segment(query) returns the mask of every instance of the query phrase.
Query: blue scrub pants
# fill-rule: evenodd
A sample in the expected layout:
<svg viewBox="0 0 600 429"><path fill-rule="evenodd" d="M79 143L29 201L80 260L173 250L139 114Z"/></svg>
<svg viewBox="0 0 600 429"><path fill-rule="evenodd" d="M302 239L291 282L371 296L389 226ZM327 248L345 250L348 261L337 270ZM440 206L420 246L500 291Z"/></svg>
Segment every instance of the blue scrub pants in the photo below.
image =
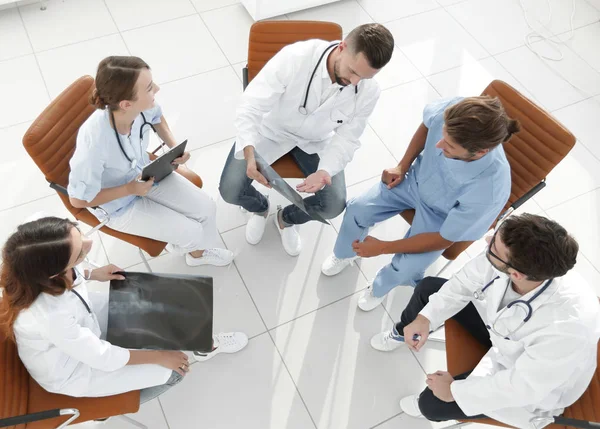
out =
<svg viewBox="0 0 600 429"><path fill-rule="evenodd" d="M392 217L407 209L416 209L414 220L405 238L422 233L433 232L439 232L446 217L444 214L436 213L420 202L416 182L411 171L401 183L390 190L381 181L364 194L348 202L342 225L334 249L334 253L337 258L349 258L357 256L352 247L352 243L356 240L362 241L368 234L369 228L376 224ZM423 277L426 269L442 254L443 250L413 254L395 254L391 263L383 267L377 274L374 280L372 293L376 297L381 297L397 286L404 285L414 287Z"/></svg>

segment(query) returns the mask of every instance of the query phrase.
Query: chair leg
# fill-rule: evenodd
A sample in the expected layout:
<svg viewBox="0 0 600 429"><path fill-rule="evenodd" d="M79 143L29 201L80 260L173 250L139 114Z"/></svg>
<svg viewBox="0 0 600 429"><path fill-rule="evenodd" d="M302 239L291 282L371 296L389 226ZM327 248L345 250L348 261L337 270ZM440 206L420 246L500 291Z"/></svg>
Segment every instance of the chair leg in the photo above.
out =
<svg viewBox="0 0 600 429"><path fill-rule="evenodd" d="M128 423L141 429L148 429L148 427L137 421L125 415L118 415L120 416L115 416L116 419L120 419L125 421Z"/></svg>
<svg viewBox="0 0 600 429"><path fill-rule="evenodd" d="M148 271L148 272L152 273L153 272L143 252L141 248L138 248L138 251L142 260L146 267Z"/></svg>

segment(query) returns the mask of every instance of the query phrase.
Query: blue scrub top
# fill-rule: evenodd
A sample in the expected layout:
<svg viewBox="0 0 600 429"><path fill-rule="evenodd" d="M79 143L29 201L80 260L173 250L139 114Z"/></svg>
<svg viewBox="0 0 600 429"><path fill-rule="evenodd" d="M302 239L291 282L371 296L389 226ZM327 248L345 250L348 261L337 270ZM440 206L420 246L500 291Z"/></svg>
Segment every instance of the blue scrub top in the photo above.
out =
<svg viewBox="0 0 600 429"><path fill-rule="evenodd" d="M89 202L93 200L102 189L120 186L130 182L135 179L149 162L147 151L151 129L147 124L144 128L144 132L141 142L139 136L141 127L144 122L141 114L135 119L129 136L120 134L120 139L124 150L131 159L136 160L136 166L132 168L131 163L123 154L116 139L114 130L110 124L108 110L97 110L83 123L78 132L75 152L70 161L70 170L68 188L68 196ZM129 195L101 205L112 217L120 215L138 197L134 195ZM153 124L161 123L162 109L156 103L153 108L143 112L147 121ZM103 216L101 211L91 210L101 221Z"/></svg>
<svg viewBox="0 0 600 429"><path fill-rule="evenodd" d="M440 100L426 106L423 113L423 123L429 129L424 150L417 158L411 167L418 186L418 193L422 203L436 213L446 217L440 229L441 236L450 241L476 241L486 233L505 205L510 195L511 187L510 167L501 144L478 160L469 162L451 159L444 156L443 151L435 146L442 137L442 130L444 123L444 112L446 108L460 101L461 97Z"/></svg>

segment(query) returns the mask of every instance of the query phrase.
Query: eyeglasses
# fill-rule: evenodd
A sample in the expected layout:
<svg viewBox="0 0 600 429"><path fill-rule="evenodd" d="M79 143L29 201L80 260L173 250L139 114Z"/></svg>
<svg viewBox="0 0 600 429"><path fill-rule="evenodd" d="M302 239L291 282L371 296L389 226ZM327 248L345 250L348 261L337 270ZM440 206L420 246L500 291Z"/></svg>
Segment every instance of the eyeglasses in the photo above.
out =
<svg viewBox="0 0 600 429"><path fill-rule="evenodd" d="M490 241L487 251L487 256L491 264L490 255L507 266L523 274L527 274L524 271L507 262L502 259L492 251L492 247L494 246L495 242L496 234L497 234L499 230L497 230L493 235ZM493 262L492 265L494 265Z"/></svg>

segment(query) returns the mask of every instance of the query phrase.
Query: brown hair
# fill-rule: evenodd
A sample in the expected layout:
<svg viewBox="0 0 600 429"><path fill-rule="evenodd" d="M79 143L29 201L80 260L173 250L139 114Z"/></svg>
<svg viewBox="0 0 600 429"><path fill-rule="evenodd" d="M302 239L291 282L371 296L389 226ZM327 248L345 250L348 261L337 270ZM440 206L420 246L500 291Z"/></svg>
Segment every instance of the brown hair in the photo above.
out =
<svg viewBox="0 0 600 429"><path fill-rule="evenodd" d="M109 56L101 61L98 67L95 82L96 87L92 93L89 100L92 105L99 109L104 109L107 107L112 110L119 110L118 104L124 100L136 100L135 86L141 70L151 68L141 59L134 56Z"/></svg>
<svg viewBox="0 0 600 429"><path fill-rule="evenodd" d="M66 268L71 257L72 251L70 237L70 231L76 224L68 220L54 217L45 217L19 226L16 232L10 236L4 246L2 253L3 260L0 275L0 287L4 289L0 301L0 328L8 338L14 339L13 325L20 311L28 308L42 292L52 295L60 295L73 286L66 274Z"/></svg>
<svg viewBox="0 0 600 429"><path fill-rule="evenodd" d="M522 215L508 217L502 224L499 231L503 243L507 246L509 255L507 262L521 272L527 276L528 280L535 281L540 281L565 275L575 265L579 247L575 239L558 223L544 217L531 214L522 214Z"/></svg>
<svg viewBox="0 0 600 429"><path fill-rule="evenodd" d="M394 40L392 34L383 24L373 23L359 26L352 30L345 39L348 45L354 54L363 53L372 69L381 69L390 61L394 47Z"/></svg>
<svg viewBox="0 0 600 429"><path fill-rule="evenodd" d="M458 144L472 154L485 149L492 149L498 145L509 140L512 135L520 130L520 123L508 117L499 99L486 96L477 97L469 97L447 108L444 113L445 124L448 135Z"/></svg>

